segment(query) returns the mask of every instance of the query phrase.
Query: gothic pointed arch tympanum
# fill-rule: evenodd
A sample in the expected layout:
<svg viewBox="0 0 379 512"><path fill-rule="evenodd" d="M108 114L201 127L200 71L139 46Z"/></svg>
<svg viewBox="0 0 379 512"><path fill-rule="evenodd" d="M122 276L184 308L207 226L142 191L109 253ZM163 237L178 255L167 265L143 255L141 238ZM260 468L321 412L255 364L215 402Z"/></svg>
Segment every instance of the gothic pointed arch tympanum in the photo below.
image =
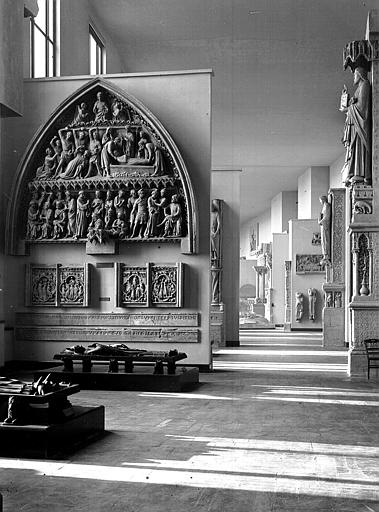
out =
<svg viewBox="0 0 379 512"><path fill-rule="evenodd" d="M197 253L197 206L189 175L178 148L169 134L156 117L137 99L104 79L96 78L82 87L60 104L44 126L38 131L30 143L17 169L7 216L7 246L9 254L20 254L21 244L87 242L90 230L97 243L103 243L103 239L114 238L119 243L141 241L164 241L181 242L182 252ZM100 231L103 236L95 238Z"/></svg>

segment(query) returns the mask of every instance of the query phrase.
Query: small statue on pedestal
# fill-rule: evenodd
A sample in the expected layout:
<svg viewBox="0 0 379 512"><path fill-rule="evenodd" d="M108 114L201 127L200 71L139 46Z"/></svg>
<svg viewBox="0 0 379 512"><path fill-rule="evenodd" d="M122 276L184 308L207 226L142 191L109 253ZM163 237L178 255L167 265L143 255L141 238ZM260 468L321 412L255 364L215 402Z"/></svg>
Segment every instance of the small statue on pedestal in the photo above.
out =
<svg viewBox="0 0 379 512"><path fill-rule="evenodd" d="M295 312L296 310L296 316L295 318L296 322L300 322L303 316L304 310L304 297L303 293L297 291L295 296L296 298Z"/></svg>
<svg viewBox="0 0 379 512"><path fill-rule="evenodd" d="M314 288L310 288L308 289L309 307L309 320L314 321L315 321L315 311L317 296L317 290Z"/></svg>

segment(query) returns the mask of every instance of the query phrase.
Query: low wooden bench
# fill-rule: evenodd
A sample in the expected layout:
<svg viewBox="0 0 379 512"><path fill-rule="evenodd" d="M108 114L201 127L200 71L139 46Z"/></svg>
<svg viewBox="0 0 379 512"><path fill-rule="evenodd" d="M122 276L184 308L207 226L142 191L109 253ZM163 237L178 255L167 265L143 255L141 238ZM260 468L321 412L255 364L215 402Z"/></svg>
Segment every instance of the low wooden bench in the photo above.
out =
<svg viewBox="0 0 379 512"><path fill-rule="evenodd" d="M77 354L63 353L54 355L54 360L61 360L64 365L64 371L69 372L74 372L73 362L82 362L82 372L91 372L93 362L108 363L108 372L113 373L118 373L119 369L119 362L124 363L124 369L125 373L133 373L134 363L155 363L154 370L155 374L164 374L164 364L167 364L167 373L173 375L176 370L176 362L187 357L185 353L176 352L176 350L168 352L158 351L131 351L123 355L113 354L106 355L98 354Z"/></svg>
<svg viewBox="0 0 379 512"><path fill-rule="evenodd" d="M368 380L370 377L370 368L379 368L379 339L373 338L365 339L364 342L367 358L367 372Z"/></svg>

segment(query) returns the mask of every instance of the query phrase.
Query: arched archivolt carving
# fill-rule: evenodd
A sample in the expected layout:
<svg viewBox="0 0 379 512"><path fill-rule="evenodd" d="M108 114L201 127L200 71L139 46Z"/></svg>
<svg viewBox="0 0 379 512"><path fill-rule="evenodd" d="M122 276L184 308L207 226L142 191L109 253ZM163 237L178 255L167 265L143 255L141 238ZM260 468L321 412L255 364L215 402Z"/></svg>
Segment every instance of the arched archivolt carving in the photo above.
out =
<svg viewBox="0 0 379 512"><path fill-rule="evenodd" d="M101 240L94 238L97 244L108 238L116 238L119 243L141 241L165 241L180 242L182 253L197 253L197 206L189 175L182 157L172 138L155 116L138 100L104 79L96 78L75 92L58 107L47 122L36 134L30 143L18 168L14 182L7 217L7 249L10 254L23 254L24 244L86 242L92 225L92 233L102 230ZM83 207L83 226L79 213Z"/></svg>

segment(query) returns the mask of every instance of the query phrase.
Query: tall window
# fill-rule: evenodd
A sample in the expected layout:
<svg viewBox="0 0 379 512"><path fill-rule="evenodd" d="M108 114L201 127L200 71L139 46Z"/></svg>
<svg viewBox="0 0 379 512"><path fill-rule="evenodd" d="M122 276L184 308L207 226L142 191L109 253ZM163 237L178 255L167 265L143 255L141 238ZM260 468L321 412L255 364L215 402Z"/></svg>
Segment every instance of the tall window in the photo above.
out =
<svg viewBox="0 0 379 512"><path fill-rule="evenodd" d="M90 58L90 74L92 75L103 74L105 71L105 47L103 43L98 35L95 31L92 26L89 26L89 36Z"/></svg>
<svg viewBox="0 0 379 512"><path fill-rule="evenodd" d="M49 77L56 76L56 25L57 21L56 12L56 0L38 0L38 5L39 9L38 14L35 18L31 17L31 77L35 78L42 77Z"/></svg>

